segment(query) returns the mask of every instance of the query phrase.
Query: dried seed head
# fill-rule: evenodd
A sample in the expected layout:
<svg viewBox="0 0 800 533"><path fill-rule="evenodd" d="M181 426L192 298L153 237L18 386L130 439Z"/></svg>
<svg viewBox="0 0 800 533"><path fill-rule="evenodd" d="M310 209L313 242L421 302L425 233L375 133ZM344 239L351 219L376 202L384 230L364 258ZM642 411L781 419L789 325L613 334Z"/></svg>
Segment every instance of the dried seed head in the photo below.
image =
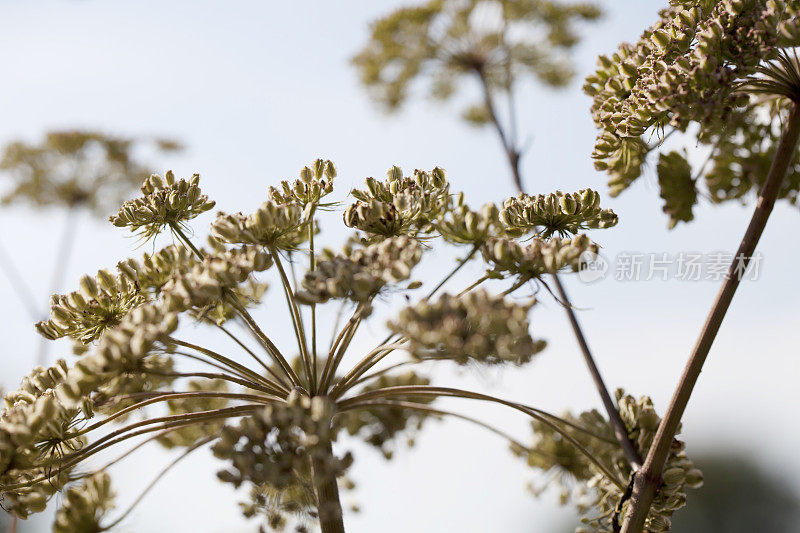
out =
<svg viewBox="0 0 800 533"><path fill-rule="evenodd" d="M514 240L503 238L495 238L488 240L482 248L484 259L494 266L492 272L518 276L522 279L532 279L539 278L545 274L552 274L568 268L577 273L584 265L584 254L588 252L594 254L598 253L598 247L585 234L580 234L570 239L563 239L556 236L546 240L535 238L526 244L521 244Z"/></svg>
<svg viewBox="0 0 800 533"><path fill-rule="evenodd" d="M217 219L212 223L211 230L215 238L223 242L235 244L254 244L286 250L293 250L307 238L306 221L303 208L300 203L279 203L273 200L267 200L254 213L247 215L241 213L231 214L219 213Z"/></svg>
<svg viewBox="0 0 800 533"><path fill-rule="evenodd" d="M564 193L560 191L547 195L539 195L535 197L523 194L510 198L504 202L499 217L509 235L521 236L534 232L546 238L554 234L562 235L575 234L582 230L613 227L618 223L618 216L610 209L602 209L599 204L600 200L598 193L589 188L575 193Z"/></svg>
<svg viewBox="0 0 800 533"><path fill-rule="evenodd" d="M417 240L406 237L393 237L365 247L351 250L347 255L334 255L318 263L315 270L307 273L302 282L303 289L296 295L302 303L322 303L335 298L347 298L356 302L368 302L389 284L396 284L409 278L412 270L420 260L423 248Z"/></svg>
<svg viewBox="0 0 800 533"><path fill-rule="evenodd" d="M51 298L50 319L36 324L37 331L47 339L55 339L67 336L82 343L87 344L102 337L106 331L118 325L127 314L146 301L146 297L142 294L135 282L123 275L113 275L107 271L99 271L96 277L84 276L80 282L81 289L66 295L55 295Z"/></svg>
<svg viewBox="0 0 800 533"><path fill-rule="evenodd" d="M415 170L413 177L403 177L400 167L392 167L387 174L387 180L383 181L367 178L365 190L353 189L350 194L358 200L346 209L344 216L345 225L367 232L377 239L388 237L405 235L421 237L432 232L434 223L445 211L449 202L449 185L445 172L438 167L429 172Z"/></svg>
<svg viewBox="0 0 800 533"><path fill-rule="evenodd" d="M395 322L389 322L389 328L408 339L410 352L416 357L422 359L429 357L448 358L462 365L474 362L491 365L507 363L520 364L526 363L545 346L544 341L534 341L529 334L529 323L527 315L531 305L521 305L477 289L458 298L445 293L434 302L423 301L402 311Z"/></svg>
<svg viewBox="0 0 800 533"><path fill-rule="evenodd" d="M143 238L148 239L157 235L167 226L180 227L187 221L213 208L215 203L202 194L199 187L199 175L195 174L188 180L176 180L172 171L168 171L163 178L155 174L146 179L141 188L143 196L123 203L116 215L112 215L109 219L116 227L127 227L132 232L141 234Z"/></svg>
<svg viewBox="0 0 800 533"><path fill-rule="evenodd" d="M328 207L333 204L321 204L321 199L333 191L333 180L337 174L334 164L328 160L317 159L309 166L305 167L301 170L299 179L291 182L285 180L280 182L280 187L269 187L269 198L277 204L297 203L305 209L309 205L315 208Z"/></svg>

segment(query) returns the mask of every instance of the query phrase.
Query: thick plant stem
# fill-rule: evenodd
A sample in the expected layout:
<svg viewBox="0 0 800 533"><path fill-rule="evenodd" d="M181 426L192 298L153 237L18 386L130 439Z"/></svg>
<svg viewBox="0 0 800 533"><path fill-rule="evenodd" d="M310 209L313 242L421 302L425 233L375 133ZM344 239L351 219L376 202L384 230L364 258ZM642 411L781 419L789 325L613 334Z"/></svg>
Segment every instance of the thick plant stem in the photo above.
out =
<svg viewBox="0 0 800 533"><path fill-rule="evenodd" d="M616 404L612 398L599 371L580 325L558 275L555 272L552 276L559 297L562 303L586 364L614 431L615 436L632 468L638 469L642 462L641 457L630 440L623 420L620 415ZM515 185L519 193L525 193L520 168L520 162L521 154L513 139L509 139L496 112L493 97L483 71L479 69L478 72L484 92L484 102L490 118L495 128L507 157Z"/></svg>
<svg viewBox="0 0 800 533"><path fill-rule="evenodd" d="M621 531L625 533L638 533L642 531L651 506L661 482L661 474L679 424L704 363L745 270L753 254L769 218L790 164L796 152L800 135L800 103L794 102L765 183L760 193L754 213L725 279L702 329L699 338L685 367L681 378L642 467L636 474L629 507Z"/></svg>
<svg viewBox="0 0 800 533"><path fill-rule="evenodd" d="M320 527L322 533L344 533L343 516L337 480L334 475L328 474L329 468L325 463L325 458L315 457L312 460L312 477L317 499ZM327 450L326 458L333 458L333 454L331 442L328 438L323 444Z"/></svg>

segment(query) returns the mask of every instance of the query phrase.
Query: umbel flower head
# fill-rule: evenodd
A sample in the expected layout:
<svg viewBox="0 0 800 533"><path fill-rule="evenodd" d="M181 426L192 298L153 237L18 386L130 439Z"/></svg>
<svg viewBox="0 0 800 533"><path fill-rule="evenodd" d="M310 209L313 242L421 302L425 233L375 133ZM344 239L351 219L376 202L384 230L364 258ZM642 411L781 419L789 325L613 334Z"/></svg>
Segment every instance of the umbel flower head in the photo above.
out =
<svg viewBox="0 0 800 533"><path fill-rule="evenodd" d="M463 193L458 193L455 197L453 203L436 222L436 228L438 232L445 240L454 244L471 244L478 247L489 239L504 232L499 217L499 211L496 205L492 203L486 203L479 211L473 211L466 205Z"/></svg>
<svg viewBox="0 0 800 533"><path fill-rule="evenodd" d="M302 282L303 290L297 293L298 300L304 303L323 303L333 298L347 298L355 302L368 302L388 284L396 284L408 279L414 266L420 261L422 254L422 247L417 240L406 237L393 237L380 242L350 251L347 256L335 255L318 263L315 270L307 273Z"/></svg>
<svg viewBox="0 0 800 533"><path fill-rule="evenodd" d="M202 194L199 185L199 175L195 174L188 180L182 179L176 180L172 171L167 171L164 177L154 174L145 181L141 188L143 197L124 202L116 215L112 215L109 219L116 227L130 228L130 231L139 233L146 239L156 236L167 226L174 228L213 208L215 203Z"/></svg>
<svg viewBox="0 0 800 533"><path fill-rule="evenodd" d="M398 404L387 403L374 406L373 408L347 412L342 415L342 426L351 435L358 435L368 444L378 449L387 459L392 457L393 453L397 446L395 442L401 435L406 437L405 441L408 446L414 445L414 436L422 427L425 421L437 415ZM399 375L382 375L372 383L363 387L360 392L376 391L390 387L425 385L431 384L431 380L411 370ZM422 404L430 404L434 398L421 398L416 401Z"/></svg>
<svg viewBox="0 0 800 533"><path fill-rule="evenodd" d="M149 178L139 199L127 203L114 221L150 237L170 226L176 242L156 252L118 262L117 269L82 278L79 291L53 297L51 319L36 326L48 340L67 336L81 343L81 354L72 365L62 361L49 368L37 368L5 399L0 418L0 501L18 517L41 511L54 494L62 492L64 504L56 517L56 531L105 530L120 522L107 518L113 496L106 474L83 469L87 459L136 437L184 450L180 458L208 444L225 464L218 477L239 487L245 484L251 499L241 507L247 517L261 515L267 527L278 528L295 521L296 531L306 531L318 520L322 531L341 531L342 511L337 494L352 458L333 449L339 432L343 429L389 456L404 442L410 445L426 419L453 415L503 433L480 421L432 406L438 396L478 399L509 405L525 413L539 413L523 405L467 390L438 387L417 372L397 371L400 367L450 359L458 364L520 365L544 348L544 342L531 338L528 314L533 301L510 299L532 279L551 272L581 268L581 252L597 249L586 236L554 237L550 233L611 225L612 218L597 205L596 193L558 194L540 208L533 197L514 199L505 216L492 203L474 212L461 194L451 195L446 173L440 168L407 176L392 166L385 181L369 179L365 190L352 191L357 202L345 211L344 223L359 230L340 253L316 252L314 235L321 235L314 212L332 209L334 165L321 158L302 170L298 181L269 190L266 202L253 214L220 215L212 224L212 236L204 247L195 246L185 225L214 204L200 193L197 179ZM411 291L422 283L410 277L426 253L440 244L470 245L470 253L423 298ZM393 334L346 367L352 351L364 345L356 336L376 304L392 304L397 294L408 303L389 327ZM261 302L265 284L256 275L278 278L288 310L284 317L270 301L268 322L260 323L249 311ZM456 295L437 292L456 282L455 272L471 260L483 261L490 271ZM200 344L189 324L223 334L213 349ZM286 273L284 250L294 267L308 255L308 269L298 282ZM291 357L271 337L278 328L294 332ZM353 311L349 319L328 321L324 305L333 299L341 315ZM483 283L508 286L499 296L477 286ZM333 323L331 343L322 343L319 333ZM113 462L131 456L129 446ZM592 476L590 481L600 487L605 480ZM536 233L527 243L515 240Z"/></svg>
<svg viewBox="0 0 800 533"><path fill-rule="evenodd" d="M68 378L67 364L61 359L52 368L37 367L24 380L19 390L10 392L5 397L3 410L0 414L0 498L6 510L24 518L30 514L43 511L48 500L68 481L71 468L65 467L54 469L52 465L58 465L61 458L72 450L81 448L86 441L82 436L70 435L72 427L82 419L88 410L88 402L83 402L84 409L61 401L56 391Z"/></svg>
<svg viewBox="0 0 800 533"><path fill-rule="evenodd" d="M599 194L591 189L587 189L574 193L563 193L559 191L546 195L531 196L522 193L505 201L499 215L507 233L520 236L534 232L546 238L554 234L562 235L575 234L582 230L613 227L618 223L618 217L611 209L601 209Z"/></svg>
<svg viewBox="0 0 800 533"><path fill-rule="evenodd" d="M574 27L577 21L597 19L602 14L596 5L588 3L575 3L534 0L496 2L477 0L431 0L412 7L401 8L372 23L370 41L353 60L360 71L362 80L376 100L390 109L398 108L407 96L414 80L423 76L430 78L430 93L434 98L447 99L455 93L458 79L464 75L479 74L491 89L508 90L513 80L523 74L531 74L546 85L563 86L569 81L573 73L568 51L580 41ZM481 104L467 108L463 116L473 123L485 123L488 119L488 110Z"/></svg>
<svg viewBox="0 0 800 533"><path fill-rule="evenodd" d="M16 141L7 145L0 156L0 172L14 181L14 186L0 196L0 203L26 202L38 207L63 206L70 208L86 208L98 215L104 216L117 207L122 199L151 173L150 167L142 160L141 152L170 153L181 149L180 143L167 139L152 139L115 136L96 131L82 130L48 131L41 142L35 143Z"/></svg>
<svg viewBox="0 0 800 533"><path fill-rule="evenodd" d="M581 234L571 239L563 239L555 236L547 240L535 238L527 243L523 244L511 239L503 238L492 238L482 248L485 260L493 265L492 273L515 275L524 280L541 278L544 274L553 274L565 269L569 269L577 273L584 265L586 253L597 254L599 247L588 239L587 235Z"/></svg>
<svg viewBox="0 0 800 533"><path fill-rule="evenodd" d="M212 447L216 457L230 462L233 467L219 472L220 479L237 487L245 481L258 485L267 483L278 488L292 486L295 482L294 471L305 469L310 458L321 458L329 470L328 475L340 476L352 462L349 455L339 459L327 455L324 443L329 441L335 436L330 423L334 407L329 401L321 397L310 398L295 393L288 400L286 404L266 407L244 420L237 426L224 426L219 441Z"/></svg>
<svg viewBox="0 0 800 533"><path fill-rule="evenodd" d="M786 112L786 107L747 95L754 93L783 97L800 87L787 90L786 82L792 78L780 74L781 65L772 65L771 60L787 56L782 50L800 45L800 27L797 3L780 0L736 0L702 1L671 1L672 6L659 12L659 19L633 44L623 43L613 55L599 57L597 71L586 79L585 92L593 97L593 119L600 130L593 154L596 169L608 171L612 196L618 194L641 175L648 153L657 149L663 139L674 131L697 133L697 141L707 147L708 161L695 176L684 155L673 151L658 166L659 183L671 226L692 219L691 209L697 197L697 180L706 168L711 168L705 178L711 200L717 202L738 198L758 188L766 173L754 173L754 164L768 166L776 146L780 119ZM798 179L793 168L781 196L796 198ZM784 82L775 84L769 73L775 74ZM751 78L756 74L762 79L754 84ZM745 162L740 168L733 160ZM789 73L798 71L789 65Z"/></svg>
<svg viewBox="0 0 800 533"><path fill-rule="evenodd" d="M367 177L365 190L353 189L350 194L358 200L346 209L344 215L345 225L368 233L375 239L405 235L421 237L434 231L433 222L445 212L449 204L449 185L445 171L438 167L429 172L416 169L412 177L405 177L399 167L395 166L387 171L387 180L381 181Z"/></svg>
<svg viewBox="0 0 800 533"><path fill-rule="evenodd" d="M408 339L410 352L416 357L422 359L433 357L450 359L461 365L474 362L490 365L506 363L524 364L545 347L545 341L534 341L529 334L528 312L532 304L522 305L511 302L502 297L493 296L482 290L476 290L459 298L445 293L434 302L422 302L401 311L397 320L389 323L390 329Z"/></svg>
<svg viewBox="0 0 800 533"><path fill-rule="evenodd" d="M50 319L36 324L37 331L47 339L55 339L67 336L84 344L91 342L101 337L105 331L119 324L124 316L145 301L138 286L127 277L113 274L105 270L99 270L96 277L84 276L80 282L80 290L64 295L55 295L51 298Z"/></svg>
<svg viewBox="0 0 800 533"><path fill-rule="evenodd" d="M322 198L333 192L333 180L337 174L335 165L329 160L316 159L311 166L306 166L301 170L299 179L291 183L285 180L280 182L280 187L269 187L269 196L275 203L280 204L298 203L304 208L309 205L316 207L329 207L333 204L325 204L321 203Z"/></svg>
<svg viewBox="0 0 800 533"><path fill-rule="evenodd" d="M307 222L302 204L292 201L286 203L267 200L254 213L246 215L241 213L231 214L219 213L216 220L212 223L211 230L214 237L223 242L237 244L254 244L286 250L293 250L307 238L307 231L304 231Z"/></svg>

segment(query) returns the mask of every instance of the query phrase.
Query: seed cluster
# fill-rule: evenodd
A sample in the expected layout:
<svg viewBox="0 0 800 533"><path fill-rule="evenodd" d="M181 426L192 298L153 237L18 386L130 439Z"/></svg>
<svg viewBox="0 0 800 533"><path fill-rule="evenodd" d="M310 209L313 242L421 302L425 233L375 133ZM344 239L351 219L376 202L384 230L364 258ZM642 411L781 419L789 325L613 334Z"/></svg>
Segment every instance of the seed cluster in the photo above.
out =
<svg viewBox="0 0 800 533"><path fill-rule="evenodd" d="M544 84L556 87L566 85L574 73L568 52L580 41L574 25L596 19L602 14L599 6L586 2L545 2L534 0L495 3L486 1L430 0L412 7L403 7L372 23L370 41L354 59L355 65L359 68L363 84L368 88L373 98L390 109L396 109L404 102L414 81L421 77L429 78L429 91L434 98L445 100L454 96L459 80L464 77L480 75L491 89L497 91L508 90L508 76L531 75ZM482 104L468 106L463 116L474 123L486 123L488 112Z"/></svg>
<svg viewBox="0 0 800 533"><path fill-rule="evenodd" d="M395 166L388 170L386 181L379 181L373 178L366 178L366 190L353 189L350 194L358 200L346 209L344 215L344 222L348 227L355 228L379 238L405 235L422 236L432 232L434 221L443 214L449 203L449 185L445 171L438 167L429 172L416 169L412 177L404 177L402 169Z"/></svg>
<svg viewBox="0 0 800 533"><path fill-rule="evenodd" d="M514 240L505 238L492 238L482 248L485 260L494 266L492 272L498 274L506 273L517 276L524 280L541 278L544 274L552 274L567 268L577 272L584 266L585 254L597 254L599 248L584 234L580 234L569 240L555 237L545 240L535 238L527 244L522 244Z"/></svg>
<svg viewBox="0 0 800 533"><path fill-rule="evenodd" d="M158 440L165 448L184 447L190 447L203 438L219 432L224 424L219 420L210 420L199 424L179 427L162 436ZM170 414L175 415L210 411L227 407L228 401L225 397L201 396L173 399L168 401L167 406ZM226 381L218 379L192 379L186 383L186 392L227 393L229 389Z"/></svg>
<svg viewBox="0 0 800 533"><path fill-rule="evenodd" d="M124 202L116 215L112 215L109 219L116 227L129 228L133 232L139 232L144 238L148 239L158 234L167 226L177 227L214 207L215 203L202 194L199 185L199 175L195 174L191 178L176 180L172 171L168 171L163 178L158 175L152 175L142 185L141 190L144 196Z"/></svg>
<svg viewBox="0 0 800 533"><path fill-rule="evenodd" d="M245 246L224 252L206 255L202 261L195 264L186 272L172 278L162 289L164 308L177 313L193 309L215 305L223 300L227 292L248 280L253 272L260 272L269 268L273 262L272 258L261 246Z"/></svg>
<svg viewBox="0 0 800 533"><path fill-rule="evenodd" d="M80 279L80 290L64 295L55 295L51 298L50 319L36 324L37 331L47 339L55 339L67 336L82 343L87 344L101 337L105 331L118 325L126 314L145 301L137 286L126 277L101 269L95 277L85 276Z"/></svg>
<svg viewBox="0 0 800 533"><path fill-rule="evenodd" d="M316 207L328 207L321 203L322 198L333 192L333 180L337 174L334 164L328 160L317 159L310 167L306 166L301 170L299 179L291 183L285 180L280 182L280 187L269 186L269 198L279 204L297 203L304 208L310 205Z"/></svg>
<svg viewBox="0 0 800 533"><path fill-rule="evenodd" d="M534 341L529 334L528 312L532 304L521 305L490 294L483 290L477 290L460 297L444 294L433 302L423 301L401 311L396 321L388 323L390 329L408 339L410 352L419 359L432 357L447 358L461 365L473 362L489 365L511 363L519 365L527 362L546 345L544 341Z"/></svg>
<svg viewBox="0 0 800 533"><path fill-rule="evenodd" d="M238 244L253 244L287 250L293 250L307 238L307 231L305 231L306 220L303 207L298 202L280 203L273 200L267 200L254 213L246 215L241 213L227 214L220 212L211 227L212 234L222 242Z"/></svg>
<svg viewBox="0 0 800 533"><path fill-rule="evenodd" d="M634 44L623 43L612 56L600 56L596 72L585 79L584 91L593 97L592 113L596 125L600 130L592 156L597 169L608 171L612 196L618 194L641 175L649 152L658 148L665 129L686 133L693 124L699 142L708 147L712 170L707 182L713 201L739 197L759 187L752 165L763 152L774 151L778 139L765 134L785 116L785 109L776 111L770 98L800 93L799 85L785 86L792 76L772 76L778 83L751 80L754 75L770 77L775 68L764 62L781 56L780 49L800 46L800 9L795 2L782 0L723 0L712 2L686 0L673 2ZM691 220L691 207L696 201L690 182L676 155L667 154L667 162L660 161L660 166L678 173L659 172L659 183L672 228L677 222ZM748 135L740 130L761 125L759 135ZM749 98L748 92L769 93L766 100ZM796 197L799 182L794 178L795 187L781 196Z"/></svg>
<svg viewBox="0 0 800 533"><path fill-rule="evenodd" d="M316 269L307 273L302 282L303 290L298 292L297 297L303 303L322 303L335 298L346 298L356 302L368 302L389 284L396 284L409 278L412 270L421 259L422 247L417 240L406 237L394 237L365 247L352 250L347 256L335 255L318 263Z"/></svg>
<svg viewBox="0 0 800 533"><path fill-rule="evenodd" d="M525 193L508 199L504 202L499 216L508 234L520 236L534 232L546 237L556 234L560 235L575 234L582 230L613 227L618 223L618 217L611 209L601 209L599 194L591 189L587 189L574 193L564 193L560 191L546 195L530 196Z"/></svg>
<svg viewBox="0 0 800 533"><path fill-rule="evenodd" d="M479 211L473 211L466 205L463 193L458 193L452 203L436 223L436 230L446 241L456 244L469 244L478 246L486 242L489 238L501 234L503 230L499 217L499 211L496 205L491 203L485 204Z"/></svg>
<svg viewBox="0 0 800 533"><path fill-rule="evenodd" d="M309 398L295 394L284 404L269 405L252 416L242 419L238 426L226 425L222 430L220 438L212 448L216 457L230 463L230 467L218 473L219 478L238 487L246 481L258 486L266 484L279 488L291 487L296 483L295 472L307 471L309 459L318 458L323 462L328 470L326 474L336 476L342 475L352 461L348 455L341 459L328 455L324 443L329 441L336 435L330 423L334 407L330 401L322 397Z"/></svg>
<svg viewBox="0 0 800 533"><path fill-rule="evenodd" d="M59 459L70 450L81 448L85 441L80 437L66 437L74 423L83 416L79 406L67 405L59 399L56 389L68 379L67 364L61 359L52 368L37 367L23 381L19 390L5 394L4 407L0 417L0 500L6 510L24 518L30 514L43 511L48 500L68 480L70 468L53 468L60 465ZM49 468L40 465L48 461L55 462Z"/></svg>
<svg viewBox="0 0 800 533"><path fill-rule="evenodd" d="M358 435L368 444L380 450L387 459L391 458L396 447L395 441L400 437L406 436L406 443L411 447L414 443L414 436L422 427L424 422L434 415L419 410L389 403L372 407L343 413L341 423L344 429L351 435ZM358 391L360 393L400 386L429 385L431 380L413 371L409 371L398 375L383 375ZM416 398L415 403L426 404L432 402L433 398Z"/></svg>

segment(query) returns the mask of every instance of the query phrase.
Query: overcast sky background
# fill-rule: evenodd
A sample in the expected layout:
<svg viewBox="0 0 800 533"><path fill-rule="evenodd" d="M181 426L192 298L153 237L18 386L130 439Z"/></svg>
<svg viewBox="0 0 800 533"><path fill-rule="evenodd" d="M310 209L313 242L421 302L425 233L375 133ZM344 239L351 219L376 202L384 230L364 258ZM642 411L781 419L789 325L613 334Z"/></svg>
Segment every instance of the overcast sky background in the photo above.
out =
<svg viewBox="0 0 800 533"><path fill-rule="evenodd" d="M471 129L458 119L458 109L416 98L399 115L385 116L367 98L348 60L366 40L368 22L403 2L369 0L328 2L52 0L0 0L0 144L19 137L34 141L49 129L83 127L123 134L173 135L189 147L185 152L156 162L180 176L200 172L203 189L226 211L251 210L265 198L266 188L321 155L337 162L339 198L369 175L380 177L395 162L407 169L446 167L455 190L464 190L472 204L501 200L514 192L499 146L491 131ZM759 247L764 257L759 280L742 284L713 349L686 414L683 433L690 453L730 448L758 454L759 461L794 480L800 472L797 456L798 354L800 320L796 271L800 256L797 240L798 208L779 203ZM347 439L339 446L355 450L354 477L361 513L346 515L349 532L451 531L529 533L550 530L572 512L558 509L553 492L535 500L524 488L534 477L494 436L456 421L429 424L411 451L401 451L391 462ZM522 165L529 189L535 193L594 187L620 216L619 227L593 234L608 258L626 251L665 253L735 251L752 207L701 205L693 223L668 232L652 171L618 199L607 199L604 175L594 171L589 157L595 133L579 80L592 69L596 55L613 51L621 39L634 40L666 1L606 2L606 19L585 31L586 39L576 52L579 75L567 90L556 92L525 83L519 96L521 128L533 141ZM662 413L716 292L718 282L659 281L618 282L611 277L589 286L571 278L567 286L609 387L625 386L632 394L650 394ZM533 316L534 334L548 339L550 348L524 369L489 373L437 371L439 383L474 387L554 411L600 407L561 308L546 296ZM210 454L201 451L175 469L124 524L131 531L250 532L257 526L241 517L235 503L240 496L216 482ZM43 304L63 214L5 207L0 213L0 244L10 250ZM30 368L38 340L8 281L0 279L1 384L13 388ZM83 217L77 249L67 268L65 290L76 286L79 276L141 252L130 239L106 223ZM122 508L170 458L168 454L149 448L114 471ZM526 438L529 423L519 414L470 403L449 403ZM449 270L454 256L447 250L425 272ZM358 342L363 349L382 332L377 319ZM481 274L478 268L466 270L453 286L457 289ZM284 319L282 301L279 314L264 309L255 316L265 321ZM206 215L194 224L200 234L211 217ZM67 357L69 347L60 344L57 355ZM37 530L32 521L21 532Z"/></svg>

